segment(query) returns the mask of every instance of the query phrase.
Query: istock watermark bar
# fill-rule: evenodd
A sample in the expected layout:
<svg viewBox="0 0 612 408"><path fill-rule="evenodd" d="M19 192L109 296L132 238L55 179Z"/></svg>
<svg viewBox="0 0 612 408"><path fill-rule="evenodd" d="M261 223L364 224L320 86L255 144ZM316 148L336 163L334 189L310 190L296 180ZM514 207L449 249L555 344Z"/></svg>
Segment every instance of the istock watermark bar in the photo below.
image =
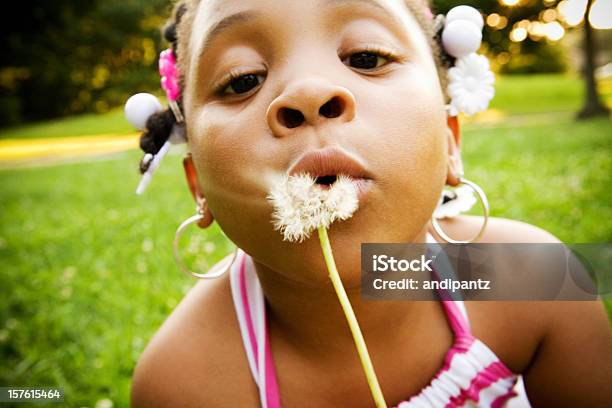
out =
<svg viewBox="0 0 612 408"><path fill-rule="evenodd" d="M448 244L399 244L370 243L361 245L361 291L363 298L371 300L437 300L441 299L501 301L530 300L563 300L586 301L601 299L612 299L612 244L606 243L597 244L517 243L508 244L494 243L485 243L458 245Z"/></svg>

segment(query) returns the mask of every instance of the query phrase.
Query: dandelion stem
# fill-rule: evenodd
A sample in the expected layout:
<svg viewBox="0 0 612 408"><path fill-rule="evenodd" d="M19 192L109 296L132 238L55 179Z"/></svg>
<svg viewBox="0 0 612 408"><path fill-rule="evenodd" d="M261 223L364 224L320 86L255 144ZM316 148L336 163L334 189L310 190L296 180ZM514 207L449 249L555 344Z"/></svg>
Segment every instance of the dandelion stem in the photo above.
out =
<svg viewBox="0 0 612 408"><path fill-rule="evenodd" d="M379 384L362 334L357 320L337 270L333 256L332 250L326 228L322 226L318 226L318 233L321 246L330 277L333 285L346 318L354 340L373 398L377 408L386 408L386 404Z"/></svg>

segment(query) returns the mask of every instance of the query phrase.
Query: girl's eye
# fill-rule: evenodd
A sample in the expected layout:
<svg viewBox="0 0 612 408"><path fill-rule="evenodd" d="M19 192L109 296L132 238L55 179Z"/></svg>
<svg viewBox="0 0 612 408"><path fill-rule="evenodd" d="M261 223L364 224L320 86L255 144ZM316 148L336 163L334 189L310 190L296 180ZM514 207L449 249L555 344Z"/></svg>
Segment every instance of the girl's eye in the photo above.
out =
<svg viewBox="0 0 612 408"><path fill-rule="evenodd" d="M387 64L393 60L392 56L385 54L379 51L362 51L351 54L347 59L349 65L354 68L365 70L370 70L375 69Z"/></svg>
<svg viewBox="0 0 612 408"><path fill-rule="evenodd" d="M262 75L252 74L244 74L246 75L235 76L225 85L221 89L221 94L242 94L247 92L251 90L260 84L264 77Z"/></svg>

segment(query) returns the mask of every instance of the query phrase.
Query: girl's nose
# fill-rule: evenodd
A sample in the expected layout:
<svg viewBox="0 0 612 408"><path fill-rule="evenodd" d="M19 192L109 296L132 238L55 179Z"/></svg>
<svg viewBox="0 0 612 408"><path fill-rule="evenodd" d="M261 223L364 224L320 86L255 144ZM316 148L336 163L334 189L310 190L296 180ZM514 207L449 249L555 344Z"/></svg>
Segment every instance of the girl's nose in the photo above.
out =
<svg viewBox="0 0 612 408"><path fill-rule="evenodd" d="M268 109L266 115L268 124L275 137L283 137L288 135L298 128L304 126L319 126L331 121L346 122L353 120L355 113L355 99L351 92L345 88L332 85L322 79L303 79L290 84L283 93L273 100Z"/></svg>

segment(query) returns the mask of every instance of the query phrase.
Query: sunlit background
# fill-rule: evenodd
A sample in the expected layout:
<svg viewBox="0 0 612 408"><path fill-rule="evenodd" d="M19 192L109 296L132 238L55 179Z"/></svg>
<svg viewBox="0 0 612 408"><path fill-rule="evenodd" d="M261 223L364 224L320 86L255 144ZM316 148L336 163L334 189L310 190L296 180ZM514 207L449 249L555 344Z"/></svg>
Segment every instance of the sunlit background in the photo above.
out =
<svg viewBox="0 0 612 408"><path fill-rule="evenodd" d="M118 0L79 2L71 0L58 0L51 3L41 0L16 3L17 10L1 29L4 51L0 57L0 126L10 126L28 121L86 112L105 113L122 104L134 90L158 91L156 65L157 54L166 46L160 38L159 30L172 8L169 0ZM470 4L481 10L486 22L482 51L488 55L495 71L501 74L548 72L580 72L584 64L583 33L587 27L593 30L592 42L597 50L594 55L596 67L606 72L606 63L610 61L612 38L612 0L591 0L590 9L586 10L589 0L493 0L473 1L435 0L435 5L440 13L458 4ZM40 95L54 95L52 103Z"/></svg>

